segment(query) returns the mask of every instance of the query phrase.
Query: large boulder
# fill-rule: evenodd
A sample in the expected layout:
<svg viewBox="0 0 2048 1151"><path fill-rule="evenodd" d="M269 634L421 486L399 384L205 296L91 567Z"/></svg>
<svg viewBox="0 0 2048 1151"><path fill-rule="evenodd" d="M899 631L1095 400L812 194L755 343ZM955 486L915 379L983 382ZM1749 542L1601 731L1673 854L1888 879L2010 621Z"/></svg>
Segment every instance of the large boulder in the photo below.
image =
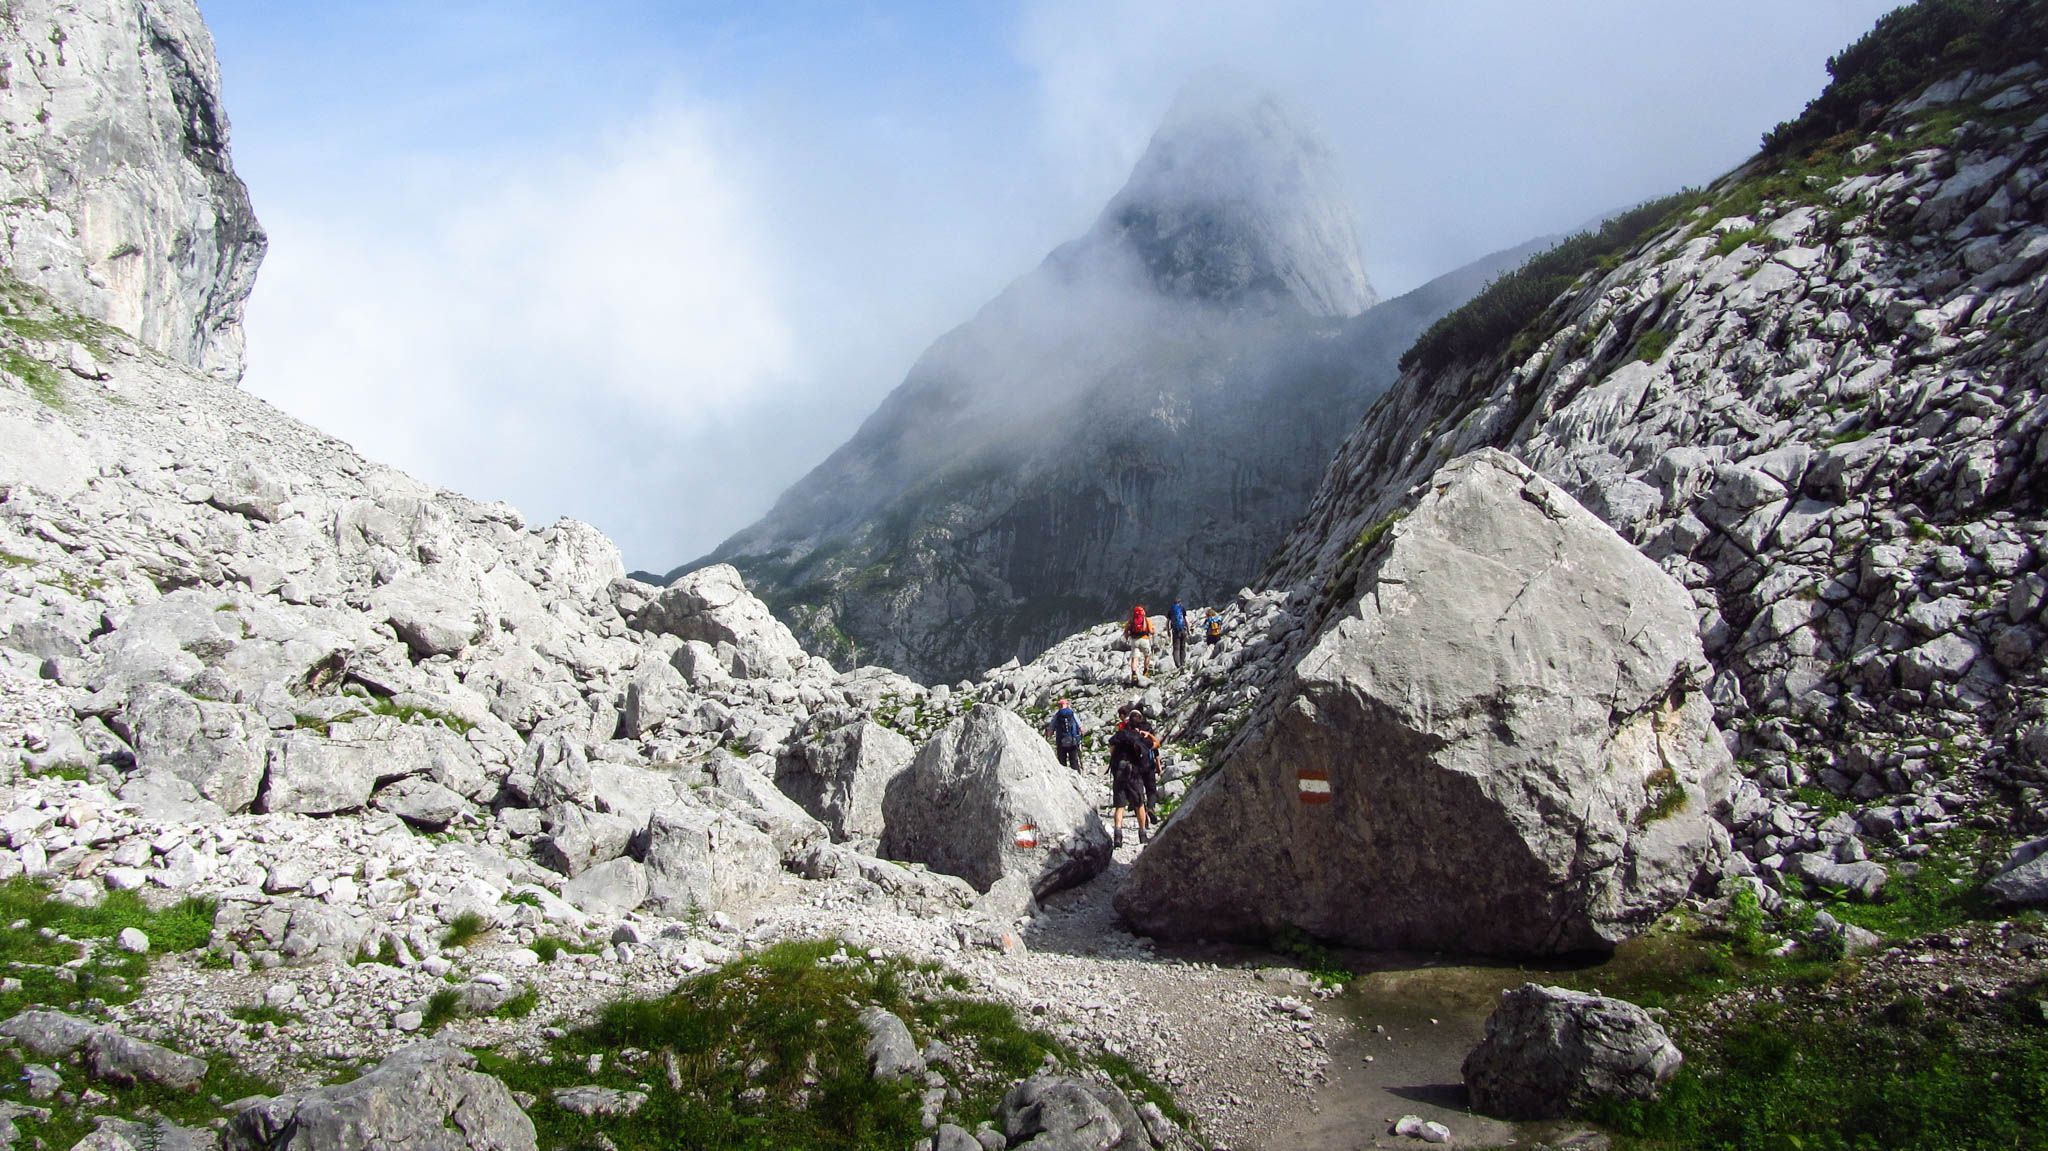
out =
<svg viewBox="0 0 2048 1151"><path fill-rule="evenodd" d="M130 692L116 721L134 748L137 772L166 774L191 784L203 798L230 812L246 810L255 799L264 774L269 730L259 715L240 705L195 698L164 684L145 684Z"/></svg>
<svg viewBox="0 0 2048 1151"><path fill-rule="evenodd" d="M646 867L648 900L663 911L715 910L771 890L781 869L781 855L769 836L731 812L678 803L654 812L647 827Z"/></svg>
<svg viewBox="0 0 2048 1151"><path fill-rule="evenodd" d="M1110 1085L1073 1076L1042 1074L1015 1083L997 1106L995 1119L1011 1148L1035 1151L1149 1151L1154 1144L1144 1122L1126 1097Z"/></svg>
<svg viewBox="0 0 2048 1151"><path fill-rule="evenodd" d="M229 1122L223 1134L223 1151L379 1151L386 1148L405 1148L409 1151L536 1151L536 1131L508 1089L494 1077L473 1070L475 1059L455 1045L435 1040L402 1049L359 1078L343 1084L284 1094L242 1109Z"/></svg>
<svg viewBox="0 0 2048 1151"><path fill-rule="evenodd" d="M2048 836L2025 843L2014 850L1995 875L1984 884L1985 891L1997 902L2008 905L2031 906L2048 902Z"/></svg>
<svg viewBox="0 0 2048 1151"><path fill-rule="evenodd" d="M400 580L377 590L373 598L373 611L385 620L418 659L462 652L485 634L485 620L475 599L421 578Z"/></svg>
<svg viewBox="0 0 2048 1151"><path fill-rule="evenodd" d="M786 677L809 662L795 636L761 602L747 591L738 570L727 564L715 564L680 577L633 615L632 624L642 630L712 645L729 644L737 651L728 670L743 678Z"/></svg>
<svg viewBox="0 0 2048 1151"><path fill-rule="evenodd" d="M1336 611L1221 770L1197 786L1137 863L1116 907L1140 930L1165 937L1264 937L1289 927L1360 947L1525 955L1608 949L1672 906L1726 841L1709 813L1725 800L1732 768L1701 687L1708 672L1686 590L1555 486L1505 454L1484 450L1443 467L1399 519L1364 537L1354 599Z"/></svg>
<svg viewBox="0 0 2048 1151"><path fill-rule="evenodd" d="M798 729L778 759L774 784L828 828L835 842L881 836L883 829L883 799L890 782L911 763L916 750L907 738L872 721L842 712L827 712L814 717Z"/></svg>
<svg viewBox="0 0 2048 1151"><path fill-rule="evenodd" d="M920 863L961 878L984 894L1007 876L1020 876L1038 898L1093 878L1107 867L1111 850L1109 836L1089 799L1080 791L1074 773L1059 764L1050 747L1028 723L1006 709L984 703L940 730L885 789L881 854L892 859Z"/></svg>
<svg viewBox="0 0 2048 1151"><path fill-rule="evenodd" d="M326 814L360 809L368 803L377 782L379 767L388 762L384 746L376 742L351 740L307 730L292 731L272 749L263 786L261 810L276 813Z"/></svg>
<svg viewBox="0 0 2048 1151"><path fill-rule="evenodd" d="M1484 1114L1513 1119L1562 1118L1597 1100L1647 1099L1682 1066L1682 1056L1663 1030L1641 1007L1625 1001L1530 983L1504 993L1499 1005L1485 1023L1485 1038L1466 1058L1461 1072L1473 1107Z"/></svg>

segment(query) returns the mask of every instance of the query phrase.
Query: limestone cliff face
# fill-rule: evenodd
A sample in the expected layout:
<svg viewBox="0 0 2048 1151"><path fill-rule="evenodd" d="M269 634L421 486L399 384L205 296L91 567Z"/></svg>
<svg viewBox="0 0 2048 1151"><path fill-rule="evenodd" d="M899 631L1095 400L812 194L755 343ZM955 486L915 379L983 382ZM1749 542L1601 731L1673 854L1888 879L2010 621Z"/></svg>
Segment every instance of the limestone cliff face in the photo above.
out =
<svg viewBox="0 0 2048 1151"><path fill-rule="evenodd" d="M192 0L17 0L0 12L0 249L10 274L42 290L63 307L119 327L157 351L219 378L239 379L243 362L242 314L267 242L233 166L211 38Z"/></svg>
<svg viewBox="0 0 2048 1151"><path fill-rule="evenodd" d="M1952 75L1881 112L1868 129L1756 161L1679 206L1640 241L1595 266L1495 352L1414 367L1372 409L1338 455L1275 569L1317 621L1346 601L1363 556L1414 487L1450 460L1482 447L1504 448L1574 495L1689 589L1715 676L1708 690L1746 774L1727 820L1751 866L1773 886L1862 863L1858 830L1878 843L1987 816L1986 797L2003 797L2022 827L2042 827L2041 785L2048 779L2048 544L2048 319L2048 75L2031 63L2005 72ZM1833 817L1796 798L1823 787L1853 808Z"/></svg>
<svg viewBox="0 0 2048 1151"><path fill-rule="evenodd" d="M1361 266L1355 226L1322 145L1267 96L1208 91L1183 98L1098 223L929 349L852 440L786 494L766 518L724 543L709 560L732 562L815 650L931 678L958 679L1018 655L1028 659L1076 629L1128 612L1130 603L1214 599L1249 583L1303 508L1324 463L1373 396L1395 377L1394 359L1421 328L1477 289L1487 269L1472 268L1379 309Z"/></svg>

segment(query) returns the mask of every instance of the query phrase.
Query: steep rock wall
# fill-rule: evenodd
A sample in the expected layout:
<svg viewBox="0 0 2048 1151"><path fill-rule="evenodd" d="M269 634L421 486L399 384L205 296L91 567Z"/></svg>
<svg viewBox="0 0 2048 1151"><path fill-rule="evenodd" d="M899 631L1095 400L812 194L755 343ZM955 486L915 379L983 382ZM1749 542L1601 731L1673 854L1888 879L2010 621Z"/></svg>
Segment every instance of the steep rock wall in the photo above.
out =
<svg viewBox="0 0 2048 1151"><path fill-rule="evenodd" d="M47 293L64 308L121 328L151 348L216 377L238 380L243 367L242 311L267 243L229 156L229 130L211 38L192 0L16 0L0 16L0 251L11 274Z"/></svg>

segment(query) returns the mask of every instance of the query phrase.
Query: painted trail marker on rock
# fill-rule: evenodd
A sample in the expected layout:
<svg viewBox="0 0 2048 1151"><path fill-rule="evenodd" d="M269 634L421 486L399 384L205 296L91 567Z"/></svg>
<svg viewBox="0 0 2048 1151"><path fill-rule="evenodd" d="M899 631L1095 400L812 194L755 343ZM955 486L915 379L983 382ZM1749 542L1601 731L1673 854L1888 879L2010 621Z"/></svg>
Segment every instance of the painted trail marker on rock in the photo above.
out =
<svg viewBox="0 0 2048 1151"><path fill-rule="evenodd" d="M1022 849L1034 849L1038 846L1037 829L1035 824L1027 823L1019 826L1014 842L1016 847Z"/></svg>
<svg viewBox="0 0 2048 1151"><path fill-rule="evenodd" d="M1327 804L1332 800L1332 791L1327 770L1319 769L1301 769L1296 772L1298 794L1301 802L1306 805Z"/></svg>

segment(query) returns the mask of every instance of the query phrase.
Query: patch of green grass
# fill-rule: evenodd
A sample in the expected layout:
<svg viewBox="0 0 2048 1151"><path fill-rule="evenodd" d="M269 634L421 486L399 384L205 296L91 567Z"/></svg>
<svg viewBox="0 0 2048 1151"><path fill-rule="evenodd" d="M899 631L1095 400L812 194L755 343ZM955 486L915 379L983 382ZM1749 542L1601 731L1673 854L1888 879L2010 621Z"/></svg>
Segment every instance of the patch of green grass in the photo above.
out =
<svg viewBox="0 0 2048 1151"><path fill-rule="evenodd" d="M1729 942L1735 954L1748 959L1763 959L1777 946L1777 940L1768 930L1768 919L1754 891L1747 886L1739 886L1731 898L1731 908L1728 920Z"/></svg>
<svg viewBox="0 0 2048 1151"><path fill-rule="evenodd" d="M120 951L109 942L124 928L135 927L150 936L152 957L203 946L211 935L214 907L210 901L190 899L163 909L151 909L132 892L111 893L100 906L88 908L58 902L46 888L19 877L0 886L0 972L21 985L0 993L0 1017L32 1007L69 1011L100 1019L105 1006L134 999L148 971L150 957ZM158 1115L186 1126L203 1126L218 1115L220 1101L274 1091L271 1085L243 1073L223 1058L211 1059L207 1075L197 1092L187 1093L148 1087L124 1088L95 1084L105 1101L83 1108L54 1107L50 1118L16 1117L27 1146L71 1147L98 1125L97 1115L109 1113L137 1118ZM20 1051L0 1049L0 1087L14 1097L25 1061Z"/></svg>
<svg viewBox="0 0 2048 1151"><path fill-rule="evenodd" d="M476 911L464 911L455 916L450 922L441 939L443 947L465 946L490 930L493 924L486 917Z"/></svg>
<svg viewBox="0 0 2048 1151"><path fill-rule="evenodd" d="M1190 1119L1168 1090L1124 1057L1105 1052L1097 1058L1097 1063L1124 1092L1139 1102L1151 1101L1170 1119L1185 1128Z"/></svg>
<svg viewBox="0 0 2048 1151"><path fill-rule="evenodd" d="M1825 442L1830 446L1839 446L1860 441L1869 437L1872 433L1870 428L1858 427L1830 435Z"/></svg>
<svg viewBox="0 0 2048 1151"><path fill-rule="evenodd" d="M1354 974L1331 949L1299 928L1289 926L1272 937L1267 944L1274 952L1293 958L1309 974L1324 986L1334 986L1351 982L1355 978Z"/></svg>
<svg viewBox="0 0 2048 1151"><path fill-rule="evenodd" d="M1939 1020L1931 1024L1921 1012L1888 1010L1871 1017L1835 1014L1807 1015L1813 1009L1764 1006L1705 1044L1692 1045L1686 1065L1655 1101L1602 1104L1592 1115L1622 1137L1622 1146L1635 1148L1842 1151L1884 1148L1934 1148L1990 1151L2043 1146L2048 1134L2048 1031L2036 1025L1987 1048L1961 1043Z"/></svg>
<svg viewBox="0 0 2048 1151"><path fill-rule="evenodd" d="M537 1008L539 1001L537 990L529 984L517 994L502 1004L492 1012L494 1017L510 1019L522 1019L528 1017Z"/></svg>
<svg viewBox="0 0 2048 1151"><path fill-rule="evenodd" d="M16 349L0 350L0 368L22 381L36 399L49 407L61 409L66 405L61 378L54 368Z"/></svg>
<svg viewBox="0 0 2048 1151"><path fill-rule="evenodd" d="M1646 780L1647 804L1636 816L1635 823L1638 828L1647 828L1650 824L1674 815L1685 806L1686 795L1674 770L1668 767L1660 767L1649 775Z"/></svg>
<svg viewBox="0 0 2048 1151"><path fill-rule="evenodd" d="M0 566L11 567L29 567L34 566L39 562L31 557L17 555L0 550Z"/></svg>
<svg viewBox="0 0 2048 1151"><path fill-rule="evenodd" d="M588 1147L601 1136L622 1151L685 1146L710 1151L803 1148L818 1151L899 1151L926 1136L919 1122L920 1080L877 1081L868 1075L859 1012L868 1005L883 1007L904 1020L918 1043L942 1039L973 1072L947 1071L962 1099L946 1110L970 1126L988 1114L1010 1082L1037 1071L1047 1058L1065 1063L1071 1056L1055 1039L1025 1027L1009 1007L960 997L958 982L899 959L823 961L843 949L835 940L787 942L685 982L665 997L619 1001L599 1011L594 1022L553 1041L542 1058L513 1058L481 1051L479 1063L509 1086L540 1098L530 1112L544 1147ZM593 1118L569 1114L548 1101L554 1088L592 1083L649 1092L648 1101L632 1116ZM1173 1101L1134 1068L1105 1060L1100 1067L1135 1094ZM600 1055L601 1067L592 1074L586 1060Z"/></svg>
<svg viewBox="0 0 2048 1151"><path fill-rule="evenodd" d="M461 1015L461 993L453 988L443 988L434 992L429 998L422 1013L421 1032L430 1033Z"/></svg>
<svg viewBox="0 0 2048 1151"><path fill-rule="evenodd" d="M61 1148L74 1146L98 1127L100 1115L113 1114L141 1122L156 1116L180 1126L204 1129L220 1115L222 1102L258 1095L274 1095L278 1086L243 1071L225 1057L209 1058L207 1074L195 1090L184 1092L148 1086L122 1088L98 1083L93 1088L107 1099L104 1103L79 1108L53 1107L50 1118L18 1117L14 1120L25 1138L18 1146ZM0 1051L0 1081L19 1083L25 1061L15 1051Z"/></svg>
<svg viewBox="0 0 2048 1151"><path fill-rule="evenodd" d="M72 1010L95 1000L116 1004L132 999L148 965L147 957L121 952L109 942L125 927L136 927L150 937L153 952L177 952L204 945L211 933L213 904L193 899L160 912L152 911L132 892L111 893L99 907L87 908L56 901L45 887L19 876L0 885L0 974L21 980L20 988L0 992L0 1018L35 1004ZM88 959L81 941L95 941Z"/></svg>
<svg viewBox="0 0 2048 1151"><path fill-rule="evenodd" d="M1889 939L1903 939L1950 930L1966 923L1993 918L1997 910L1983 891L1977 874L1985 857L2004 857L1998 845L1968 843L1975 833L1953 833L1912 868L1892 867L1892 875L1877 900L1866 902L1843 899L1825 901L1824 907L1839 920L1871 930Z"/></svg>
<svg viewBox="0 0 2048 1151"><path fill-rule="evenodd" d="M369 963L375 963L393 967L400 966L396 942L388 935L383 937L377 950L373 953L365 953L359 952L350 959L351 966Z"/></svg>
<svg viewBox="0 0 2048 1151"><path fill-rule="evenodd" d="M84 782L90 779L90 765L67 763L52 765L39 770L27 768L26 773L35 778L57 779L75 782Z"/></svg>
<svg viewBox="0 0 2048 1151"><path fill-rule="evenodd" d="M1764 229L1761 225L1731 230L1722 234L1712 250L1718 256L1729 255L1741 247L1758 239L1764 234Z"/></svg>
<svg viewBox="0 0 2048 1151"><path fill-rule="evenodd" d="M1664 329L1653 329L1639 338L1632 351L1631 359L1654 364L1661 359L1675 337L1674 333Z"/></svg>
<svg viewBox="0 0 2048 1151"><path fill-rule="evenodd" d="M555 936L543 936L532 943L530 947L543 963L553 963L560 954L593 954L600 950L597 946L579 943Z"/></svg>
<svg viewBox="0 0 2048 1151"><path fill-rule="evenodd" d="M271 1024L278 1026L285 1026L299 1021L302 1016L264 1003L258 1003L231 1008L229 1014L242 1022L254 1025Z"/></svg>

